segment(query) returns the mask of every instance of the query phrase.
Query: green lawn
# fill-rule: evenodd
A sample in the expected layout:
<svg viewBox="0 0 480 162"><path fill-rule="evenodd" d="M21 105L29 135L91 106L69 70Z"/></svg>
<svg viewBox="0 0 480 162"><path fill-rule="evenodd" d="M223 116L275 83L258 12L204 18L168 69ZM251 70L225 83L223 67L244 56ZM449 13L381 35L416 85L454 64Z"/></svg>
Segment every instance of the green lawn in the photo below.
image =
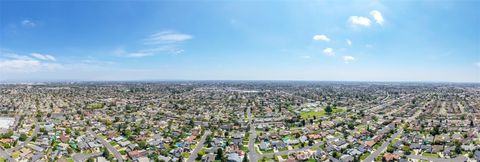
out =
<svg viewBox="0 0 480 162"><path fill-rule="evenodd" d="M287 151L288 149L288 147L283 147L285 148L278 149L278 151Z"/></svg>
<svg viewBox="0 0 480 162"><path fill-rule="evenodd" d="M181 152L181 156L186 159L191 155L187 152L183 152L182 154Z"/></svg>
<svg viewBox="0 0 480 162"><path fill-rule="evenodd" d="M360 156L360 159L363 160L367 158L371 153L370 152L366 152Z"/></svg>
<svg viewBox="0 0 480 162"><path fill-rule="evenodd" d="M304 119L313 118L315 116L317 118L322 117L326 115L327 115L327 114L324 109L323 107L320 111L315 111L301 112L300 116ZM347 110L344 108L336 107L338 108L333 109L332 114L344 112Z"/></svg>
<svg viewBox="0 0 480 162"><path fill-rule="evenodd" d="M274 153L273 149L268 150L262 151L263 154Z"/></svg>
<svg viewBox="0 0 480 162"><path fill-rule="evenodd" d="M121 150L118 152L122 155L126 155L127 154L126 150Z"/></svg>
<svg viewBox="0 0 480 162"><path fill-rule="evenodd" d="M21 152L17 151L13 153L12 152L12 157L15 159L19 157L20 153Z"/></svg>
<svg viewBox="0 0 480 162"><path fill-rule="evenodd" d="M301 148L301 144L295 144L297 145L293 145L294 150L295 149L297 149Z"/></svg>
<svg viewBox="0 0 480 162"><path fill-rule="evenodd" d="M247 152L248 152L248 146L244 145L242 145L241 148L242 151Z"/></svg>
<svg viewBox="0 0 480 162"><path fill-rule="evenodd" d="M430 153L426 153L426 152L422 154L422 156L431 157L438 158L439 157L438 154Z"/></svg>

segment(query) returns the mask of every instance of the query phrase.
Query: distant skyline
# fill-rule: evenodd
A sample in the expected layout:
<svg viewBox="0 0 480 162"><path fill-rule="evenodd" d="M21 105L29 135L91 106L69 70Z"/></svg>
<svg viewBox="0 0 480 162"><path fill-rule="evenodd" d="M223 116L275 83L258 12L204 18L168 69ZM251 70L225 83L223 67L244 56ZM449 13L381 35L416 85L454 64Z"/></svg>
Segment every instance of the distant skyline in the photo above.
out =
<svg viewBox="0 0 480 162"><path fill-rule="evenodd" d="M179 80L308 80L331 81L404 81L441 82L480 82L480 1L471 0L413 1L385 1L381 0L349 1L322 0L318 1L178 1L75 1L0 1L0 81L98 81Z"/></svg>

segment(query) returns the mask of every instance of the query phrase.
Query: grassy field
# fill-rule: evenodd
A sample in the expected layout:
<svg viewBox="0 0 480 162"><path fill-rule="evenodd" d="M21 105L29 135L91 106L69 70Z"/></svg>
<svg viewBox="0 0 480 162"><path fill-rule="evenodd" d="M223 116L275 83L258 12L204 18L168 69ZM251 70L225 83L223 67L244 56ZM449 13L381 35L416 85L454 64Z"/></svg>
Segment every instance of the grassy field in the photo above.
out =
<svg viewBox="0 0 480 162"><path fill-rule="evenodd" d="M326 113L324 108L323 108L319 111L315 111L301 112L300 116L304 119L314 118L313 117L315 116L317 118L322 117L328 114ZM334 109L333 108L332 114L344 112L347 110L344 108L338 107Z"/></svg>

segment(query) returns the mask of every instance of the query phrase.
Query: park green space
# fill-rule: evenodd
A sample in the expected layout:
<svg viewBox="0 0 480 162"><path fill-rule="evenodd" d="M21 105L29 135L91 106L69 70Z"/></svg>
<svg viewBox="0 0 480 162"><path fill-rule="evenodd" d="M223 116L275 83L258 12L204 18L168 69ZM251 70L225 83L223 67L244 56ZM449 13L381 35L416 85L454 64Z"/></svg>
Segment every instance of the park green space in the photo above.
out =
<svg viewBox="0 0 480 162"><path fill-rule="evenodd" d="M307 119L315 117L317 118L322 117L328 115L324 108L320 109L322 110L316 111L309 111L301 112L300 115L303 119ZM338 107L336 108L332 108L332 112L331 114L339 113L347 111L345 110L347 109L342 107Z"/></svg>

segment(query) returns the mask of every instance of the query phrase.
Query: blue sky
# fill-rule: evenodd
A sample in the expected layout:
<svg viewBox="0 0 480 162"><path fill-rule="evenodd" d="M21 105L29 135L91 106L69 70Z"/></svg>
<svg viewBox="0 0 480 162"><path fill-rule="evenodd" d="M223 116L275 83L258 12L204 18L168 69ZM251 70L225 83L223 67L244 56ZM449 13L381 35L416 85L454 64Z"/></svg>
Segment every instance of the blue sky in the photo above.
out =
<svg viewBox="0 0 480 162"><path fill-rule="evenodd" d="M358 81L427 81L480 82L480 1L473 0L447 1L384 1L380 0L364 1L320 1L207 1L202 3L193 1L115 2L108 1L100 2L85 1L81 2L52 1L44 2L0 1L0 81L86 80L335 80Z"/></svg>

